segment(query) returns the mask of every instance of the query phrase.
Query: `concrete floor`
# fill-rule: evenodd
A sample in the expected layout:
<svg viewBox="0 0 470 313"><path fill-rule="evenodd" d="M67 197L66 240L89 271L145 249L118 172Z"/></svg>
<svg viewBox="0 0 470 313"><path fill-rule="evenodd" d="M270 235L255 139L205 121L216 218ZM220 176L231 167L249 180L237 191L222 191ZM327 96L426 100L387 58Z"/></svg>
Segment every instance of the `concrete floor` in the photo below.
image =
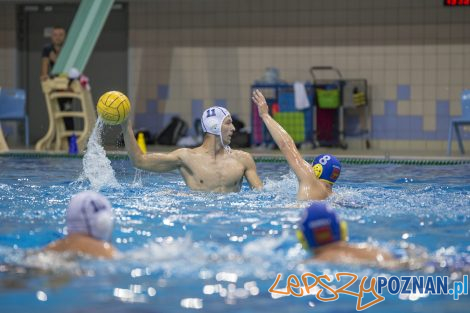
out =
<svg viewBox="0 0 470 313"><path fill-rule="evenodd" d="M306 158L312 158L319 154L329 153L342 158L356 158L391 159L435 160L470 160L470 151L466 151L467 153L462 155L458 150L453 150L452 155L448 157L446 149L434 150L391 150L375 148L373 144L371 149L366 149L365 144L360 142L348 141L349 147L346 149L321 147L313 149L310 147L304 147L300 149L301 154ZM257 147L251 148L241 148L256 157L264 157L268 156L277 157L281 157L282 153L277 148ZM180 147L172 146L148 145L147 148L148 152L170 152ZM104 147L109 155L127 155L126 149L110 145ZM33 147L26 149L23 147L12 147L9 152L23 154L38 154ZM66 154L67 150L62 152L42 152L45 154Z"/></svg>

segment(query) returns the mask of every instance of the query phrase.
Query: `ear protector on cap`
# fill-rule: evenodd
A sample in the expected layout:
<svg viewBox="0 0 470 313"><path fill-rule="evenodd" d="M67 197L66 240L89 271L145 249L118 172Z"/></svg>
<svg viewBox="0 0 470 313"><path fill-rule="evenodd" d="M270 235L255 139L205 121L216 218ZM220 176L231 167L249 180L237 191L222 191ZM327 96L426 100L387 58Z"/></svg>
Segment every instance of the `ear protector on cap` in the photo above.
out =
<svg viewBox="0 0 470 313"><path fill-rule="evenodd" d="M340 175L341 169L341 163L333 155L327 154L318 155L314 160L312 164L315 174L319 179L327 182L331 184L335 183Z"/></svg>

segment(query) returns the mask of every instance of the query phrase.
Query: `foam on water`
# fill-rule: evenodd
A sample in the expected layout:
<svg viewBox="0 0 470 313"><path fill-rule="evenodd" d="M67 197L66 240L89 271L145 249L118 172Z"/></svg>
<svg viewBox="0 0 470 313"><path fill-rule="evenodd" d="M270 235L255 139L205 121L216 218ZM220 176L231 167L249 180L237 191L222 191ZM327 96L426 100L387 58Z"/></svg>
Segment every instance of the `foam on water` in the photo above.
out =
<svg viewBox="0 0 470 313"><path fill-rule="evenodd" d="M66 273L80 275L84 273L80 270L80 265L77 258L72 257L70 254L64 253L48 252L36 250L28 250L16 249L8 247L0 246L0 255L5 255L4 262L13 269L16 267L16 269L33 270L45 271L51 273Z"/></svg>
<svg viewBox="0 0 470 313"><path fill-rule="evenodd" d="M106 261L78 257L73 259L45 253L29 255L31 249L38 249L63 236L65 210L70 197L83 188L69 183L84 166L79 159L56 160L34 160L35 170L27 160L10 160L5 169L7 173L0 186L0 216L2 227L0 237L0 292L2 281L18 281L19 270L34 274L39 267L49 273L70 274L72 281L50 294L51 313L66 311L75 297L84 308L99 307L102 313L121 311L122 305L115 301L136 302L149 302L149 309L158 305L162 312L181 311L180 301L184 298L199 298L203 300L205 312L253 312L268 309L274 312L290 311L305 312L301 299L285 298L272 305L268 291L279 272L283 275L281 286L285 286L286 275L308 272L333 274L339 271L352 271L360 277L378 275L450 275L459 281L462 273L468 274L470 261L468 239L470 232L468 227L470 200L468 178L455 179L463 171L468 174L468 168L433 168L353 166L346 168L327 203L337 209L341 217L349 222L351 244L368 243L388 249L410 261L410 267L398 270L309 262L310 254L302 249L295 235L296 225L301 211L309 202L296 201L298 182L286 164L261 163L257 166L266 186L263 191L252 191L245 182L240 193L221 194L196 192L189 189L176 171L162 174L139 173L126 161L112 161L123 188L101 190L113 204L116 216L113 244L123 255L118 259ZM401 305L396 296L380 307L384 312L411 311L421 312L444 311L449 304L462 303L457 312L464 312L469 300L454 302L450 297L419 299L421 309ZM35 310L26 301L30 295L20 288L2 295L19 301L15 312L30 312ZM342 298L334 304L314 303L323 311L353 311L355 305ZM37 289L43 286L44 278L25 274L24 285ZM446 174L437 181L432 179L438 171ZM78 292L85 295L89 292L94 296L72 297ZM59 291L66 297L66 301L57 300ZM100 166L97 178L102 178L103 171ZM149 288L156 297L144 292ZM437 300L442 305L436 309Z"/></svg>
<svg viewBox="0 0 470 313"><path fill-rule="evenodd" d="M298 181L293 171L289 171L289 172L285 174L280 177L270 178L265 178L264 183L263 189L268 192L274 193L278 195L286 196L288 195L290 199L292 195L296 195L298 190Z"/></svg>
<svg viewBox="0 0 470 313"><path fill-rule="evenodd" d="M80 176L79 181L89 180L92 190L99 190L104 187L120 187L115 175L113 168L111 166L111 161L106 157L106 153L102 145L102 137L101 139L104 123L99 117L87 144L86 152L83 158L83 171Z"/></svg>

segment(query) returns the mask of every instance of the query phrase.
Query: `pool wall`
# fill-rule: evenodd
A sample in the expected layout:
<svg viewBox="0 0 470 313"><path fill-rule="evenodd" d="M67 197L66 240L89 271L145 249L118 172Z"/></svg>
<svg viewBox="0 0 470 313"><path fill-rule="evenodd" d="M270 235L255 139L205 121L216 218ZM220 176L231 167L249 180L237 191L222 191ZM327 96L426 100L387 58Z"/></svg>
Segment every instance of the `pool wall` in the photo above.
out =
<svg viewBox="0 0 470 313"><path fill-rule="evenodd" d="M160 131L174 115L180 115L191 127L204 108L214 105L225 106L249 126L251 120L250 85L261 78L267 67L278 67L281 80L288 82L312 80L308 70L312 66L334 66L341 70L345 78L367 78L370 91L371 117L367 121L372 147L386 150L445 151L450 118L461 115L460 95L470 80L470 63L466 56L470 51L470 24L467 7L446 7L443 1L385 1L363 0L353 4L350 0L321 1L297 0L287 2L283 0L263 1L259 0L221 1L216 0L198 1L173 0L169 1L130 1L124 7L128 12L128 63L118 65L129 69L128 87L126 91L136 108L136 127L149 129L153 133ZM17 0L0 4L1 35L0 40L0 87L22 87L20 65L22 61L17 40ZM348 114L346 130L357 131L360 123L358 116ZM44 105L42 93L28 96L28 107ZM470 150L470 132L464 131L465 149ZM30 130L37 135L45 131L39 128Z"/></svg>

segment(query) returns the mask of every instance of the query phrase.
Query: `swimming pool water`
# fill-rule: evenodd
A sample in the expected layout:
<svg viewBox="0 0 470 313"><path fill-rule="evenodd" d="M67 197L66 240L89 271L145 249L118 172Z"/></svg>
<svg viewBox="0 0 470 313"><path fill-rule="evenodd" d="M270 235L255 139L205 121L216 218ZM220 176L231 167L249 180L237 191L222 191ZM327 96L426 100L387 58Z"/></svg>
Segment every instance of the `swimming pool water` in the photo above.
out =
<svg viewBox="0 0 470 313"><path fill-rule="evenodd" d="M350 241L358 243L368 241L393 250L408 246L411 252L421 257L426 252L432 261L420 269L392 270L306 262L309 254L302 250L295 237L295 225L306 202L295 201L297 182L286 163L257 163L258 173L266 185L262 192L251 191L245 181L241 192L236 194L220 194L193 192L188 189L177 172L158 174L135 171L127 160L113 160L112 164L119 186L103 184L100 190L111 200L116 216L113 243L122 253L122 257L112 261L71 258L29 253L64 235L64 210L71 196L90 187L90 183L79 179L84 167L81 159L59 158L13 158L1 157L0 162L0 306L2 312L187 312L199 309L204 312L296 312L317 311L322 312L355 311L356 299L344 294L335 302L322 303L311 295L300 298L291 296L274 299L268 291L278 273L300 275L305 272L333 274L338 271L351 271L360 275L446 275L458 280L470 270L470 165L440 166L380 165L344 165L333 196L327 200L349 224ZM455 302L450 295L410 298L388 295L385 300L365 312L464 312L470 304L468 294ZM284 277L280 286L286 286Z"/></svg>

